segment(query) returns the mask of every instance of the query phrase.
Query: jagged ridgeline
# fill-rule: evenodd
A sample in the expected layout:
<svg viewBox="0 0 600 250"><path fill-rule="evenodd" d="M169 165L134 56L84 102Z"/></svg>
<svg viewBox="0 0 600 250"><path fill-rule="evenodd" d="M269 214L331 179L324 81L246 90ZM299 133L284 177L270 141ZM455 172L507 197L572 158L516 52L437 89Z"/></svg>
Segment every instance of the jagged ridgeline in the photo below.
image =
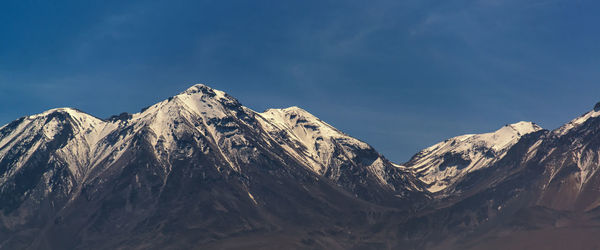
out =
<svg viewBox="0 0 600 250"><path fill-rule="evenodd" d="M367 144L343 133L300 108L274 109L259 113L243 106L233 97L203 85L195 85L180 94L151 106L136 114L123 114L104 120L71 108L54 109L37 115L24 117L0 129L0 198L1 222L0 246L12 248L32 247L67 248L111 248L119 246L139 247L149 243L153 246L186 247L210 244L224 238L247 234L288 233L299 231L341 231L348 226L366 221L372 205L387 206L399 211L407 211L429 199L422 184L410 171L396 167ZM354 216L360 214L356 221L346 219ZM347 225L334 225L336 220Z"/></svg>
<svg viewBox="0 0 600 250"><path fill-rule="evenodd" d="M301 108L270 109L262 113L251 110L226 93L198 84L177 95L132 114L123 113L104 120L71 108L60 108L21 118L0 128L0 249L364 249L516 249L524 247L542 249L589 249L600 244L594 235L600 232L600 117L598 103L594 109L553 131L546 130L531 122L520 122L507 125L491 133L458 136L424 149L405 163L395 165L366 143L345 134Z"/></svg>

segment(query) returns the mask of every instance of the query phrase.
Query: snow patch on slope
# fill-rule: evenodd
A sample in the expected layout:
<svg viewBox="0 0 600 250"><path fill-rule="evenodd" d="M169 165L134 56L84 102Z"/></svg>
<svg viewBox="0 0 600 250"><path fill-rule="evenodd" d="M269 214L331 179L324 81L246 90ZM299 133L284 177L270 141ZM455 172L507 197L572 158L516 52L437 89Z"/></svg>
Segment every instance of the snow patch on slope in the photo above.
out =
<svg viewBox="0 0 600 250"><path fill-rule="evenodd" d="M101 136L103 127L107 124L105 121L71 108L59 108L46 111L42 113L25 117L19 120L19 124L12 128L4 125L1 129L3 136L0 140L0 160L4 159L13 150L27 150L13 166L7 168L11 170L4 176L6 177L11 175L18 171L41 146L46 147L46 144L58 139L56 137L60 134L64 136L70 136L67 143L56 151L56 156L50 160L59 161L67 165L75 177L81 177L83 173L82 168L92 157L91 153L94 147ZM67 119L62 120L63 117Z"/></svg>
<svg viewBox="0 0 600 250"><path fill-rule="evenodd" d="M415 178L414 182L410 177L403 179L397 175L412 176L412 172L405 168L394 165L377 153L370 145L355 138L349 136L297 106L283 109L270 109L258 114L257 118L269 136L279 143L288 153L310 168L315 174L325 176L336 183L351 165L359 165L381 186L391 190L398 190L401 184L403 189L422 191L421 185Z"/></svg>
<svg viewBox="0 0 600 250"><path fill-rule="evenodd" d="M588 120L595 117L599 117L600 115L600 109L596 108L592 110L577 118L562 126L554 131L552 133L558 136L561 136L566 134L574 128L579 126L586 122Z"/></svg>
<svg viewBox="0 0 600 250"><path fill-rule="evenodd" d="M438 192L443 190L462 177L469 173L491 165L496 161L504 156L509 149L524 135L541 130L543 129L536 124L529 122L520 122L507 125L494 132L482 134L472 134L455 137L439 143L425 149L417 154L405 165L414 170L422 181L429 185L428 190L431 192Z"/></svg>
<svg viewBox="0 0 600 250"><path fill-rule="evenodd" d="M105 120L97 118L74 109L65 108L49 110L43 113L24 118L15 128L3 126L0 132L0 161L10 148L21 145L29 145L26 152L18 154L28 158L37 150L57 138L62 129L69 128L68 138L63 135L59 146L49 160L68 167L78 183L100 174L107 169L94 170L99 166L109 166L118 159L139 140L150 143L157 160L162 161L165 175L170 171L172 156L191 157L196 148L204 153L214 150L235 171L241 171L241 167L255 157L260 157L259 146L252 136L263 137L265 145L282 148L288 154L317 174L328 178L336 182L351 169L357 167L366 172L365 176L359 177L372 179L394 190L407 181L414 188L419 189L421 183L415 180L413 176L406 177L403 172L413 172L403 168L395 167L367 144L345 134L299 107L280 109L270 109L263 113L258 113L241 105L237 100L222 91L216 90L198 83L177 95L144 109L140 113L130 114L125 113ZM193 147L181 148L182 137L188 143L197 143ZM54 113L62 113L60 118L53 117ZM18 171L18 167L8 166L13 171ZM20 159L17 163L22 164L27 159ZM361 178L361 183L369 180ZM42 139L36 139L41 133Z"/></svg>
<svg viewBox="0 0 600 250"><path fill-rule="evenodd" d="M355 146L361 149L368 149L369 145L354 138L350 137L306 111L296 106L283 109L270 109L258 115L265 119L258 120L263 123L263 127L270 128L275 128L283 131L287 131L290 137L300 145L300 151L311 158L310 164L314 172L322 174L332 162L334 157L335 145L334 141L340 141L347 144ZM349 159L354 156L350 151Z"/></svg>

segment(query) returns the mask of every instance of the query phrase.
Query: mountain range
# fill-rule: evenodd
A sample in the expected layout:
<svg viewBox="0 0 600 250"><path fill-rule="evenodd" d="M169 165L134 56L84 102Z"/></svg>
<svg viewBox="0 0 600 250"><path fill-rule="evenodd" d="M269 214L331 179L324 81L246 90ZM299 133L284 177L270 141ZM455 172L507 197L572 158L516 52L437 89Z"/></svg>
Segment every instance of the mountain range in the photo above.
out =
<svg viewBox="0 0 600 250"><path fill-rule="evenodd" d="M0 249L548 249L598 249L600 241L594 236L600 229L600 105L552 132L530 122L511 123L491 133L464 135L448 139L416 153L408 162L399 164L391 162L369 145L342 132L301 108L270 109L259 114L225 93L200 84L134 114L123 113L103 120L73 108L61 108L18 119L0 128Z"/></svg>

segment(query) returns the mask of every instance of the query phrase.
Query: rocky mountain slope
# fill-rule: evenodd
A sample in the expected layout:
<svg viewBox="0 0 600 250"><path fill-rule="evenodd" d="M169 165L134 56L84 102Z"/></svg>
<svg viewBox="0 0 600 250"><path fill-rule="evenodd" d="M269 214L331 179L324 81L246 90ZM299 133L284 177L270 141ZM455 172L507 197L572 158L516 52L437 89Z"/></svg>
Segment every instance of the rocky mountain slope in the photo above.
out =
<svg viewBox="0 0 600 250"><path fill-rule="evenodd" d="M542 128L531 122L518 122L518 123L507 125L494 132L483 134L472 134L455 137L444 141L425 149L414 156L405 166L415 170L421 180L428 185L428 190L432 192L439 192L456 183L467 174L492 165L506 155L509 149L517 143L524 135L542 130Z"/></svg>
<svg viewBox="0 0 600 250"><path fill-rule="evenodd" d="M600 244L592 235L600 230L600 106L553 131L545 130L530 122L521 122L504 126L495 132L454 137L425 149L402 165L392 163L366 143L345 134L301 108L270 109L261 113L251 110L226 93L199 84L135 114L124 113L107 119L100 119L75 109L63 108L21 118L0 128L0 249L265 249L562 249L566 246L577 249L593 249Z"/></svg>
<svg viewBox="0 0 600 250"><path fill-rule="evenodd" d="M221 238L242 233L289 232L287 227L306 228L319 232L321 225L337 232L348 225L334 225L333 220L353 224L342 219L357 210L363 213L358 221L367 219L368 211L375 209L370 204L393 205L393 210L404 211L429 199L422 185L411 173L396 167L367 144L343 134L305 111L297 109L271 110L261 114L244 107L233 97L203 85L196 85L178 95L151 106L136 114L124 114L103 120L73 109L57 109L20 119L0 128L0 233L0 248L40 247L63 248L113 247L127 245L138 247L151 242L153 246L192 246L187 244L209 244Z"/></svg>
<svg viewBox="0 0 600 250"><path fill-rule="evenodd" d="M600 185L598 173L600 147L598 143L600 127L600 105L596 105L594 109L553 131L539 130L523 135L498 157L474 171L463 173L443 191L436 193L434 201L429 209L411 218L400 232L423 232L411 240L422 243L418 247L440 249L596 249L600 243L595 237L579 237L592 234L600 229ZM469 147L473 144L468 143L454 148ZM420 159L421 152L412 159ZM432 164L426 167L434 168L439 165Z"/></svg>

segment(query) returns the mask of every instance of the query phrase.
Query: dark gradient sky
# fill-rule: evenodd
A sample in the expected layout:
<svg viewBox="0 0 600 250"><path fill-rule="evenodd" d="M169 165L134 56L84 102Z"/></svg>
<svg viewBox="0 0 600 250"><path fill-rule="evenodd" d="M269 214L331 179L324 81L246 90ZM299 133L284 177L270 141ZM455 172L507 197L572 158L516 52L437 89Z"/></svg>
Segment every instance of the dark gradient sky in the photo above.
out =
<svg viewBox="0 0 600 250"><path fill-rule="evenodd" d="M387 1L173 1L42 1L21 0L0 2L0 123L4 124L19 117L57 107L75 107L101 118L125 111L133 112L177 93L196 83L203 83L234 95L245 105L258 111L271 107L300 106L347 133L369 143L393 161L403 162L420 149L446 138L466 133L489 132L506 124L524 120L533 121L546 128L552 129L592 108L600 95L600 2L575 0L492 0L454 1L401 0Z"/></svg>

